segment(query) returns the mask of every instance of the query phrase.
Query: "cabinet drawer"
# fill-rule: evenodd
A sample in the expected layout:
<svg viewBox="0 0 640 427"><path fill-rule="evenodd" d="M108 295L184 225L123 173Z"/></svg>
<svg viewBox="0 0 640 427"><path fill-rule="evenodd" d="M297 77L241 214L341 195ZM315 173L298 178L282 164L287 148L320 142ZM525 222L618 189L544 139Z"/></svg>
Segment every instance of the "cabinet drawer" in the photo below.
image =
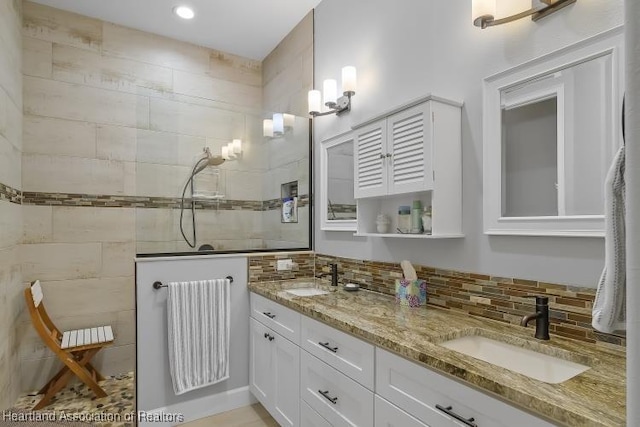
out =
<svg viewBox="0 0 640 427"><path fill-rule="evenodd" d="M373 391L374 385L374 346L305 316L302 316L301 325L301 342L302 348L369 389Z"/></svg>
<svg viewBox="0 0 640 427"><path fill-rule="evenodd" d="M351 426L372 427L374 419L373 393L346 376L305 351L301 351L301 394L304 401L333 426Z"/></svg>
<svg viewBox="0 0 640 427"><path fill-rule="evenodd" d="M332 427L330 423L323 418L313 409L305 402L302 399L300 402L301 415L301 419L300 426L305 427Z"/></svg>
<svg viewBox="0 0 640 427"><path fill-rule="evenodd" d="M277 303L254 293L251 293L251 316L257 320L299 346L300 340L300 314Z"/></svg>
<svg viewBox="0 0 640 427"><path fill-rule="evenodd" d="M504 426L549 427L553 426L545 421L437 373L379 348L376 348L376 393L426 424L433 427L455 425L466 425L448 416L443 417L444 411L436 407L450 408L450 411L466 419L474 418L473 423L479 427L489 427ZM442 420L449 419L450 424Z"/></svg>
<svg viewBox="0 0 640 427"><path fill-rule="evenodd" d="M379 396L375 395L375 427L430 427L415 418L400 409Z"/></svg>

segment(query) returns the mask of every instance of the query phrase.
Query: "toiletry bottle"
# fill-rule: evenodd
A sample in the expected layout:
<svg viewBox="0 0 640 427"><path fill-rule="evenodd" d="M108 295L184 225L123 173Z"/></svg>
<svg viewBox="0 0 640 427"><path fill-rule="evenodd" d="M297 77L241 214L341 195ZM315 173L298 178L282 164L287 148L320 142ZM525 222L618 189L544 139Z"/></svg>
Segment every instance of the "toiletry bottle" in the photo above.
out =
<svg viewBox="0 0 640 427"><path fill-rule="evenodd" d="M421 217L422 213L422 205L420 200L415 200L412 205L411 216L411 227L410 232L413 234L420 234L422 231Z"/></svg>
<svg viewBox="0 0 640 427"><path fill-rule="evenodd" d="M411 225L411 210L409 206L400 206L398 212L397 228L397 232L404 234L409 233Z"/></svg>
<svg viewBox="0 0 640 427"><path fill-rule="evenodd" d="M429 207L425 206L422 215L423 234L432 234L432 214L431 207Z"/></svg>

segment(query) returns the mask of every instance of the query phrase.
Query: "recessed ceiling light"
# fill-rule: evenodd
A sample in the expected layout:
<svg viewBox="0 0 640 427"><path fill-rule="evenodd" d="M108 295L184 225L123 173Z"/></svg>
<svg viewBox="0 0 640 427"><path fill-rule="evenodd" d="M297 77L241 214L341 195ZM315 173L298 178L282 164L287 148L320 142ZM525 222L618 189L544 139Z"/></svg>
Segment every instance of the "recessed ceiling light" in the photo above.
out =
<svg viewBox="0 0 640 427"><path fill-rule="evenodd" d="M181 18L188 20L194 18L195 14L193 9L187 6L175 6L173 10L175 14Z"/></svg>

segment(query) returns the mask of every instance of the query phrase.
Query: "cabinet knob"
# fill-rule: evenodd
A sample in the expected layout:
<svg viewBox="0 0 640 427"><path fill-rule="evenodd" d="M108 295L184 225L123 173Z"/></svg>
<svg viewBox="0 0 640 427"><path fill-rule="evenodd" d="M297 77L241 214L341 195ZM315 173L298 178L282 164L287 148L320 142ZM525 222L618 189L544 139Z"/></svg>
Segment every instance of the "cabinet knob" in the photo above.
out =
<svg viewBox="0 0 640 427"><path fill-rule="evenodd" d="M393 155L391 153L387 153L386 156L387 158L391 158Z"/></svg>
<svg viewBox="0 0 640 427"><path fill-rule="evenodd" d="M383 155L381 152L380 157L382 159L384 159L386 157L384 153Z"/></svg>

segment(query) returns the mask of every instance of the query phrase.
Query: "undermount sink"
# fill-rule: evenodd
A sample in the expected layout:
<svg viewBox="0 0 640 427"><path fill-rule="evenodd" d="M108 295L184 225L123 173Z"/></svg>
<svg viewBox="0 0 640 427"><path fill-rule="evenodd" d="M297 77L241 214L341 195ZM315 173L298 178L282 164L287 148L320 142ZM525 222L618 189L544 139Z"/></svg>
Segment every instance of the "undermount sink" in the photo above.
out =
<svg viewBox="0 0 640 427"><path fill-rule="evenodd" d="M305 297L315 296L328 294L329 292L316 288L298 288L294 289L290 289L286 290L286 292L296 296Z"/></svg>
<svg viewBox="0 0 640 427"><path fill-rule="evenodd" d="M492 364L524 375L534 379L553 384L561 383L590 369L590 367L582 364L545 354L525 348L499 341L479 335L470 335L439 343L444 347Z"/></svg>

